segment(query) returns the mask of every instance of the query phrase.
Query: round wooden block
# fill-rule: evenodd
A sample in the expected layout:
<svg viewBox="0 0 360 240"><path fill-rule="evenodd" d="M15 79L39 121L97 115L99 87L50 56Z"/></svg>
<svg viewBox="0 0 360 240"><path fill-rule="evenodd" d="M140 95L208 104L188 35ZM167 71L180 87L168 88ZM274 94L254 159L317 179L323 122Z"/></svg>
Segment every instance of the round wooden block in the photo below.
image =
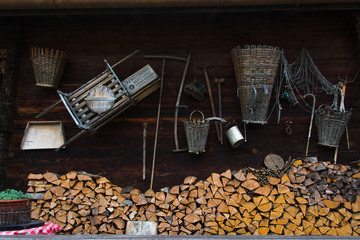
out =
<svg viewBox="0 0 360 240"><path fill-rule="evenodd" d="M115 96L111 89L107 87L102 85L98 85L98 86L94 88L89 91L85 100L89 109L94 112L98 113L99 114L103 113L111 109L114 104L115 98Z"/></svg>
<svg viewBox="0 0 360 240"><path fill-rule="evenodd" d="M269 154L265 157L264 162L265 166L270 169L275 170L279 170L283 169L284 165L284 161L281 156L274 154Z"/></svg>

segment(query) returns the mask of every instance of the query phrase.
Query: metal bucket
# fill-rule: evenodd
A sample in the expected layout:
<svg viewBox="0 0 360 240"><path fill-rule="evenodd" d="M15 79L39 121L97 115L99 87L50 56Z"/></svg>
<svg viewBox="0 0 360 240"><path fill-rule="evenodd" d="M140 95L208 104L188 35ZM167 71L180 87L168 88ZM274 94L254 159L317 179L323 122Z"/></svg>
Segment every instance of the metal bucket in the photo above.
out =
<svg viewBox="0 0 360 240"><path fill-rule="evenodd" d="M239 147L244 142L244 138L241 133L238 127L234 121L231 126L230 123L225 127L229 129L226 130L226 135L229 142L232 147L235 148Z"/></svg>
<svg viewBox="0 0 360 240"><path fill-rule="evenodd" d="M209 121L204 121L204 116L202 112L198 110L194 110L190 115L190 116L189 120L184 120L184 125L189 151L189 153L193 153L198 154L205 152L205 150L207 139L210 124ZM193 121L192 117L195 112L196 114L196 112L200 113L202 117L202 121Z"/></svg>

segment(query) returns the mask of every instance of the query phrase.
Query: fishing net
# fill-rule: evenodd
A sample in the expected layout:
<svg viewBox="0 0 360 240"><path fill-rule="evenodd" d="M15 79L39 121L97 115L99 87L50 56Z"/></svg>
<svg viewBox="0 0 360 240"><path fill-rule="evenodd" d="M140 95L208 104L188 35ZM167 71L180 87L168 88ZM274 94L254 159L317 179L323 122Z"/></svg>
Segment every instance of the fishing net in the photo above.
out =
<svg viewBox="0 0 360 240"><path fill-rule="evenodd" d="M338 109L337 103L338 95L340 91L339 85L330 83L321 73L315 64L306 48L303 48L297 59L293 63L289 64L286 58L283 49L280 54L279 79L280 80L275 82L276 103L273 107L277 106L278 110L278 120L279 122L281 109L280 99L284 98L288 100L292 106L297 105L301 106L305 111L310 112L312 111L312 105L309 105L304 99L304 95L310 94L315 97L319 94L330 94L334 96L331 108ZM283 92L280 91L284 88Z"/></svg>

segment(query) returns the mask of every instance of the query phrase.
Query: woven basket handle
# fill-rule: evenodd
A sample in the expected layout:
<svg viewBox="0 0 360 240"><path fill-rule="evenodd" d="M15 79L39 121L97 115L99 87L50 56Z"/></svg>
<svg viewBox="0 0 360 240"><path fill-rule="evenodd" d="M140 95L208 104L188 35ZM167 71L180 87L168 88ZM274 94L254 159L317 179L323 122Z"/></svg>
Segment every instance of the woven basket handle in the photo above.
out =
<svg viewBox="0 0 360 240"><path fill-rule="evenodd" d="M322 108L326 107L330 109L332 109L330 108L332 107L327 104L321 104L318 108L318 110Z"/></svg>
<svg viewBox="0 0 360 240"><path fill-rule="evenodd" d="M326 104L321 104L315 112L318 112L321 108L325 108L332 109L332 107ZM328 113L329 117L330 115L330 110Z"/></svg>
<svg viewBox="0 0 360 240"><path fill-rule="evenodd" d="M192 115L197 112L201 114L202 116L202 121L204 121L204 114L199 110L193 110L195 111L191 112L190 117L190 122L192 122Z"/></svg>

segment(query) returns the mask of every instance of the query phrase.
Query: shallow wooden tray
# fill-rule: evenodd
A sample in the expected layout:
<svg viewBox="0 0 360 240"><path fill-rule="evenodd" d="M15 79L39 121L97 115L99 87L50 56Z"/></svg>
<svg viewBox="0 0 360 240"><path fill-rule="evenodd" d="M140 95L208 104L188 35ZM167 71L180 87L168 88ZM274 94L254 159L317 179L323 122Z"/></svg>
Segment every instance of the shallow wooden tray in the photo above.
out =
<svg viewBox="0 0 360 240"><path fill-rule="evenodd" d="M56 149L65 143L65 138L63 125L61 121L32 121L28 122L25 130L21 145L21 150L44 149Z"/></svg>

